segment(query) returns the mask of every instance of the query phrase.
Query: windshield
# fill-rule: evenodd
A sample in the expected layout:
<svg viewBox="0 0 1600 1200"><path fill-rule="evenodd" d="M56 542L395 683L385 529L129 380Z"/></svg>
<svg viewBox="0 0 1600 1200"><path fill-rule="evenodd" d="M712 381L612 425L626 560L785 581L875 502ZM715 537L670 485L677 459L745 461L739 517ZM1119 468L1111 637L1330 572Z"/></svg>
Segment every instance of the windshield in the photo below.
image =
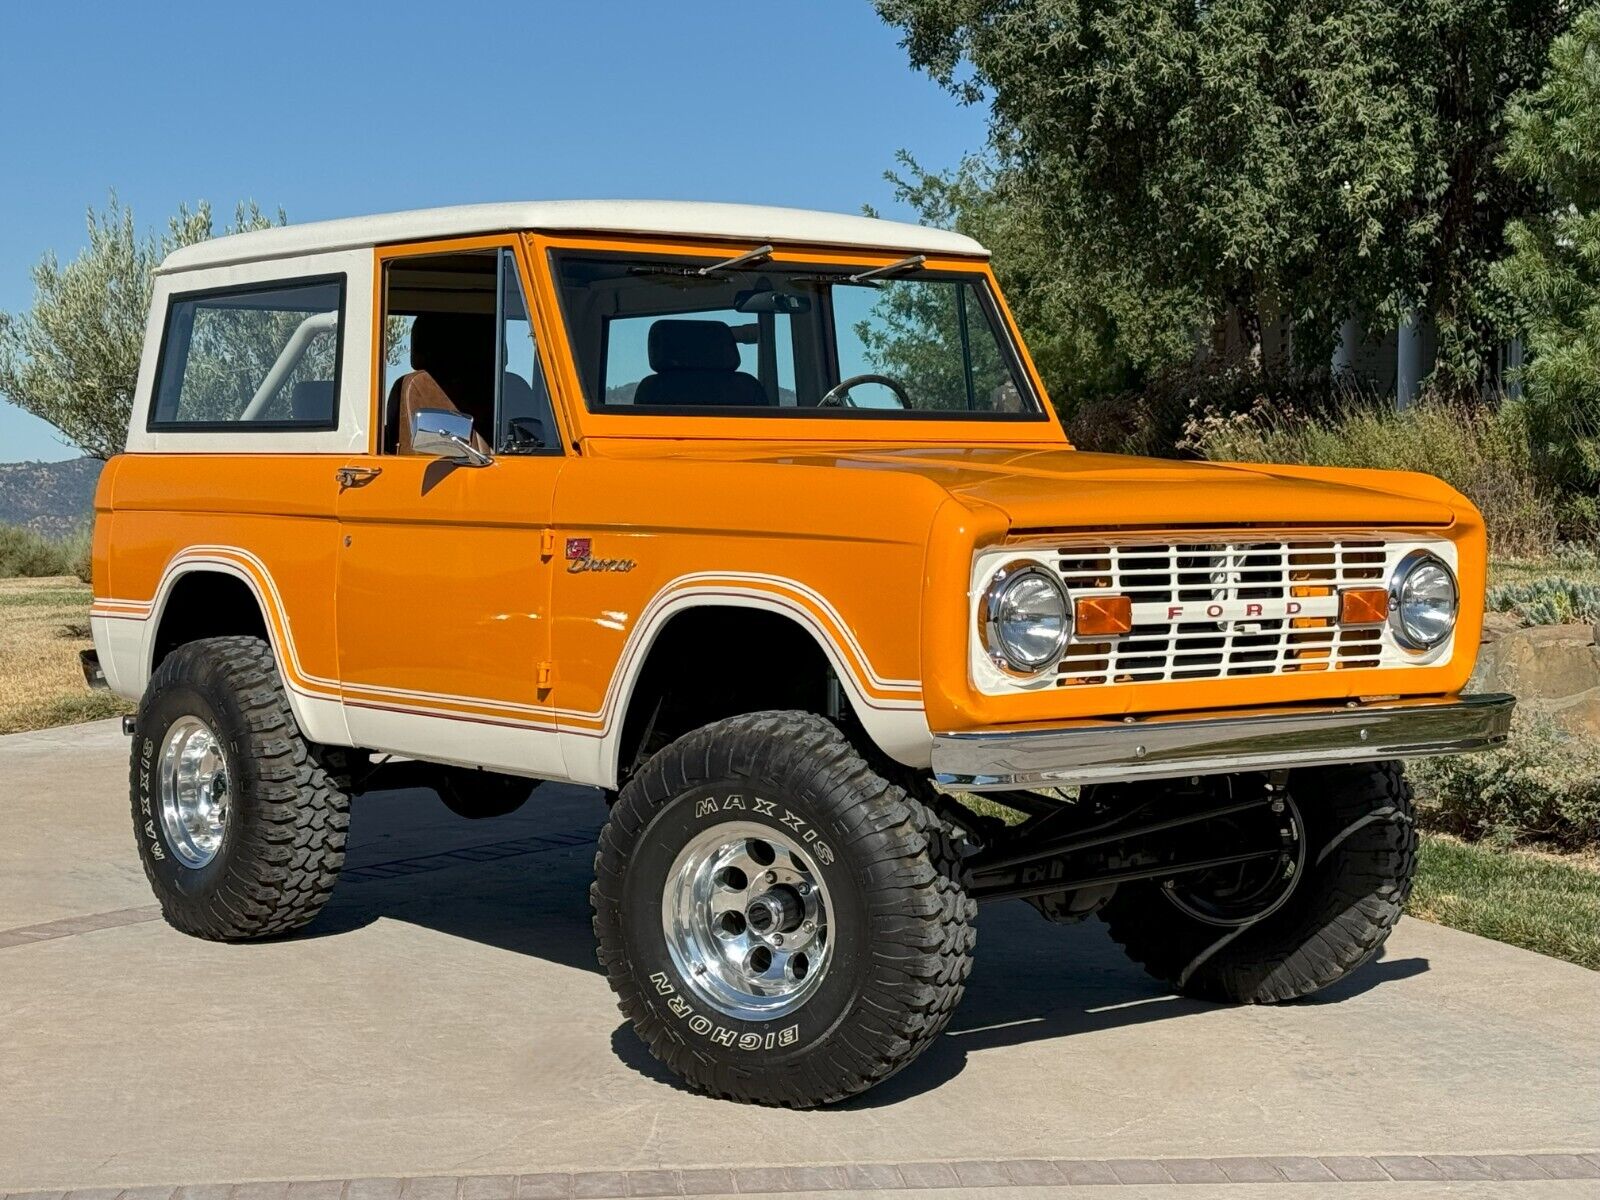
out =
<svg viewBox="0 0 1600 1200"><path fill-rule="evenodd" d="M720 265L716 260L557 251L552 262L589 409L611 413L891 417L1045 420L1005 335L984 276L897 264L894 274L865 279L866 268L770 262L760 250Z"/></svg>

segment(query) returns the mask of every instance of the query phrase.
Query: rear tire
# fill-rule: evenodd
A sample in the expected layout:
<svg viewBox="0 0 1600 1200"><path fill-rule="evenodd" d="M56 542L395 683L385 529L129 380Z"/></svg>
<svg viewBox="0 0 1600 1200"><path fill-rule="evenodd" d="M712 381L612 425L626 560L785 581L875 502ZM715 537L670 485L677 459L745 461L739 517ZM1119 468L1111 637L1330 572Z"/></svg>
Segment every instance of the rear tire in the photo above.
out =
<svg viewBox="0 0 1600 1200"><path fill-rule="evenodd" d="M1306 996L1341 979L1374 958L1399 918L1411 888L1416 859L1416 839L1411 792L1398 761L1312 769L1290 775L1286 791L1305 824L1306 857L1299 881L1283 903L1254 922L1227 926L1204 921L1179 908L1158 882L1122 885L1100 914L1115 941L1152 975L1191 996L1234 1003L1274 1003Z"/></svg>
<svg viewBox="0 0 1600 1200"><path fill-rule="evenodd" d="M960 862L949 832L930 809L874 772L832 724L810 713L772 712L730 718L689 734L656 753L624 787L601 834L591 895L599 958L626 1017L654 1056L695 1089L722 1098L799 1108L836 1102L881 1082L915 1058L943 1030L964 990L975 939L976 906L962 886Z"/></svg>
<svg viewBox="0 0 1600 1200"><path fill-rule="evenodd" d="M270 648L257 637L224 637L191 642L171 652L152 676L140 704L132 741L130 792L136 840L145 871L168 923L185 933L210 940L235 941L282 935L310 923L329 898L344 860L350 799L298 730Z"/></svg>

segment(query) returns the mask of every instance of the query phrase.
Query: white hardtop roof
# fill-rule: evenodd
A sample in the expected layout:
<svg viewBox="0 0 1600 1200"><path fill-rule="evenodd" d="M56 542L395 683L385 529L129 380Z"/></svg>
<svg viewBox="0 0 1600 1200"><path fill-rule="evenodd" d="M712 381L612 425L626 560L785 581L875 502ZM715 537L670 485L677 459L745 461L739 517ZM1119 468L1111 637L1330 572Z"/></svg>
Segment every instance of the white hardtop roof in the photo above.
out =
<svg viewBox="0 0 1600 1200"><path fill-rule="evenodd" d="M512 231L585 232L716 238L758 244L766 242L987 257L988 251L973 239L951 231L848 214L725 203L628 200L567 200L464 205L297 224L221 237L176 250L167 256L158 271L166 273L406 241L439 239Z"/></svg>

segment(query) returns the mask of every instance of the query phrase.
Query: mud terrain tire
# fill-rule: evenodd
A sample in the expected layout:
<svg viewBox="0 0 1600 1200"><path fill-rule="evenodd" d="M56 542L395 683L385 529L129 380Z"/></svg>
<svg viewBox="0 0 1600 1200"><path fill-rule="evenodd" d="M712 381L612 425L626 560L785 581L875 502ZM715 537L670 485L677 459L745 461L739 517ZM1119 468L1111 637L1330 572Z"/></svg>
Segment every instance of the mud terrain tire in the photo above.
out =
<svg viewBox="0 0 1600 1200"><path fill-rule="evenodd" d="M271 650L260 638L222 637L188 643L171 652L151 677L140 704L132 740L130 787L133 821L141 860L168 924L192 936L219 941L251 940L288 933L309 923L329 898L343 863L349 820L349 797L298 730ZM225 768L227 802L213 856L195 866L183 859L204 857L185 847L163 819L162 751L176 725L198 719L212 733Z"/></svg>
<svg viewBox="0 0 1600 1200"><path fill-rule="evenodd" d="M1319 768L1293 773L1286 788L1306 826L1307 852L1303 875L1284 905L1252 924L1228 927L1209 924L1181 911L1164 896L1159 882L1123 886L1101 912L1113 939L1152 975L1190 996L1234 1003L1275 1003L1303 997L1337 981L1375 957L1399 918L1412 885L1417 845L1411 791L1398 761Z"/></svg>
<svg viewBox="0 0 1600 1200"><path fill-rule="evenodd" d="M946 1025L963 993L975 942L976 903L967 895L951 833L929 808L873 771L831 722L804 712L769 712L730 718L684 736L655 754L623 789L601 834L591 895L599 959L625 1016L653 1055L693 1088L717 1097L800 1108L840 1101L888 1078L927 1048ZM776 1016L744 1019L709 1002L669 946L667 903L682 895L685 857L698 845L720 846L725 836L746 848L790 844L808 867L827 908L817 921L833 940L798 1008Z"/></svg>

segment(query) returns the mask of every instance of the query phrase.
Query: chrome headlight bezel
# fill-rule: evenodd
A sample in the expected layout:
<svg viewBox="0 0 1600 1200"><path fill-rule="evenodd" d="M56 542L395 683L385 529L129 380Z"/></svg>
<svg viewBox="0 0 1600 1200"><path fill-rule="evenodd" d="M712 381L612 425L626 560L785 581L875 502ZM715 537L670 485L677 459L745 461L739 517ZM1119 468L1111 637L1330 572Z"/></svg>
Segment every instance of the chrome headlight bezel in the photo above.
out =
<svg viewBox="0 0 1600 1200"><path fill-rule="evenodd" d="M1399 562L1389 583L1389 628L1397 644L1409 652L1424 653L1437 649L1452 636L1459 618L1460 606L1460 585L1455 573L1444 559L1428 550L1419 549L1413 551ZM1436 569L1449 584L1449 620L1432 638L1416 628L1408 616L1408 591L1423 569ZM1409 603L1416 603L1413 596Z"/></svg>
<svg viewBox="0 0 1600 1200"><path fill-rule="evenodd" d="M1014 677L1033 678L1054 667L1060 660L1070 642L1073 630L1073 612L1071 599L1057 575L1042 563L1032 559L1018 559L1005 563L989 579L978 606L978 631L980 642L988 658L997 668ZM1060 603L1060 630L1044 655L1019 654L1004 632L1006 600L1013 589L1036 581L1044 583Z"/></svg>

